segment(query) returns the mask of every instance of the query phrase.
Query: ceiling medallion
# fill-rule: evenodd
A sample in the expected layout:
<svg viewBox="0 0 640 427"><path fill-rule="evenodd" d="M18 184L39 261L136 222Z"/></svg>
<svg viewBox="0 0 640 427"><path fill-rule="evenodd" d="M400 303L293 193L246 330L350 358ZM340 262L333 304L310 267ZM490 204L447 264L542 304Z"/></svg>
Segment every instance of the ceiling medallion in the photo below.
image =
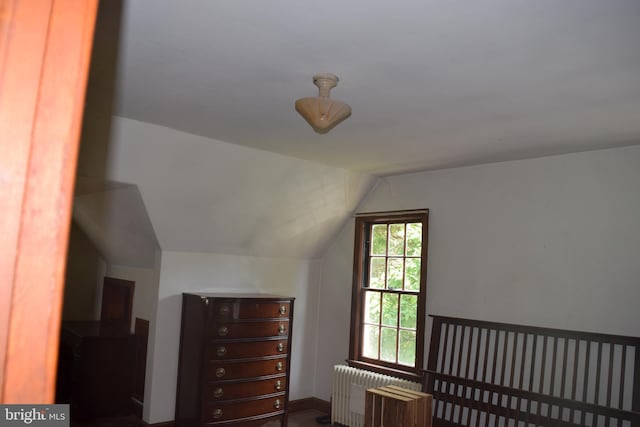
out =
<svg viewBox="0 0 640 427"><path fill-rule="evenodd" d="M346 103L336 100L330 99L330 90L336 86L339 80L337 76L329 73L321 73L313 76L313 82L319 89L318 96L299 99L295 102L295 109L308 123L317 133L324 134L328 132L338 124L347 118L351 115L351 107Z"/></svg>

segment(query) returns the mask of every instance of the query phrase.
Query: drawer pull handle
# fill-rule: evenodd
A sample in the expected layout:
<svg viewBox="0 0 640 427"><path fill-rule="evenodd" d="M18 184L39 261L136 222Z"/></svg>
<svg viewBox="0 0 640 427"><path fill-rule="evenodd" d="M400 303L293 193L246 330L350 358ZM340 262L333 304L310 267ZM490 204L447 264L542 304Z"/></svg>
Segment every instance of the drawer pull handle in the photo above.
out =
<svg viewBox="0 0 640 427"><path fill-rule="evenodd" d="M227 305L222 305L219 310L219 314L222 316L228 316L230 313L230 307Z"/></svg>
<svg viewBox="0 0 640 427"><path fill-rule="evenodd" d="M281 305L279 309L279 313L282 315L286 314L286 312L287 310L285 305Z"/></svg>
<svg viewBox="0 0 640 427"><path fill-rule="evenodd" d="M218 408L213 411L213 417L214 419L218 419L222 417L223 413L222 409L221 409Z"/></svg>
<svg viewBox="0 0 640 427"><path fill-rule="evenodd" d="M282 371L283 369L283 364L282 362L278 362L276 365L276 370L278 371Z"/></svg>
<svg viewBox="0 0 640 427"><path fill-rule="evenodd" d="M218 387L214 390L213 394L215 398L221 398L224 394L223 389Z"/></svg>
<svg viewBox="0 0 640 427"><path fill-rule="evenodd" d="M282 386L282 384L280 380L278 380L276 381L274 386L275 390L281 390Z"/></svg>
<svg viewBox="0 0 640 427"><path fill-rule="evenodd" d="M283 343L278 343L277 347L277 351L280 352L282 352L284 350L284 346Z"/></svg>
<svg viewBox="0 0 640 427"><path fill-rule="evenodd" d="M284 325L280 324L282 325L279 325L278 329L278 333L280 334L284 334L286 329Z"/></svg>
<svg viewBox="0 0 640 427"><path fill-rule="evenodd" d="M279 409L281 406L280 400L278 399L277 398L274 404L274 408L276 409Z"/></svg>
<svg viewBox="0 0 640 427"><path fill-rule="evenodd" d="M223 377L226 373L225 369L223 368L217 368L215 372L216 377L221 378L219 377Z"/></svg>
<svg viewBox="0 0 640 427"><path fill-rule="evenodd" d="M218 335L221 336L226 336L228 333L228 328L225 326L221 326L218 330Z"/></svg>
<svg viewBox="0 0 640 427"><path fill-rule="evenodd" d="M221 346L219 347L218 347L216 352L217 356L221 357L226 355L227 351L226 347L222 346Z"/></svg>

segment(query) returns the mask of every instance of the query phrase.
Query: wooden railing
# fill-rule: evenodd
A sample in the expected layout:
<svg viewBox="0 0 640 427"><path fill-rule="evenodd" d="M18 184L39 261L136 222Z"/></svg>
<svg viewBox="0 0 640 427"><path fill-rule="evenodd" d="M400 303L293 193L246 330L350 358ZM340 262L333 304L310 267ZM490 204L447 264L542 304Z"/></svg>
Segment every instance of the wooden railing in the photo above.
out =
<svg viewBox="0 0 640 427"><path fill-rule="evenodd" d="M433 316L433 324L425 385L425 390L434 396L434 426L514 426L565 426L640 427L640 338L509 324L438 316Z"/></svg>

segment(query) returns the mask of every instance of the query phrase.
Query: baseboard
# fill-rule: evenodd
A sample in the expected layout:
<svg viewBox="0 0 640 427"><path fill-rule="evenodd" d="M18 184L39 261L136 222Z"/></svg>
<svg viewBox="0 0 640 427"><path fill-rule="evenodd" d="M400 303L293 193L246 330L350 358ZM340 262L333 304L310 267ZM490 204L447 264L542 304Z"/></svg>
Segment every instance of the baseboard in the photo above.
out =
<svg viewBox="0 0 640 427"><path fill-rule="evenodd" d="M293 400L289 401L289 405L288 407L290 413L302 411L307 410L316 410L322 412L326 414L330 414L330 403L324 400L313 397L308 398Z"/></svg>
<svg viewBox="0 0 640 427"><path fill-rule="evenodd" d="M132 396L131 399L131 403L133 412L137 418L142 419L143 413L143 402L138 399L137 398Z"/></svg>
<svg viewBox="0 0 640 427"><path fill-rule="evenodd" d="M141 426L144 427L175 427L175 421L169 421L157 423L149 424L144 421L141 421Z"/></svg>

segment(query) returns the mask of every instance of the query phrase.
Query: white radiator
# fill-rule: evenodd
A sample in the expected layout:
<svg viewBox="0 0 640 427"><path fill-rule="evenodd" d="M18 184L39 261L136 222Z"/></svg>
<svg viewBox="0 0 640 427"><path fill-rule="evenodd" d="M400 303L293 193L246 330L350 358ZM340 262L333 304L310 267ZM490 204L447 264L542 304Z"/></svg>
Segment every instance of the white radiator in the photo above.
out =
<svg viewBox="0 0 640 427"><path fill-rule="evenodd" d="M386 385L395 385L417 391L421 391L421 384L372 372L337 364L334 368L332 393L331 410L331 420L333 425L337 423L351 427L364 427L364 397L366 389L378 387Z"/></svg>

